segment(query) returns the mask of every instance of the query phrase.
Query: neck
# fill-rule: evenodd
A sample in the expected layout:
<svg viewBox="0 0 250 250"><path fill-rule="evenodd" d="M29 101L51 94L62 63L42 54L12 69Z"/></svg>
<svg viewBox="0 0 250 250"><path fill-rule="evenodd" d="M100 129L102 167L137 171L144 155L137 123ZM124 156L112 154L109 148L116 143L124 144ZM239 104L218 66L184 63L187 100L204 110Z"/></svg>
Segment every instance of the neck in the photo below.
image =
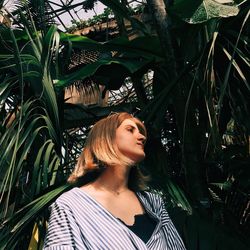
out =
<svg viewBox="0 0 250 250"><path fill-rule="evenodd" d="M106 191L118 194L127 190L128 190L128 180L130 171L130 167L124 166L108 166L104 171L93 184L97 189L102 189Z"/></svg>

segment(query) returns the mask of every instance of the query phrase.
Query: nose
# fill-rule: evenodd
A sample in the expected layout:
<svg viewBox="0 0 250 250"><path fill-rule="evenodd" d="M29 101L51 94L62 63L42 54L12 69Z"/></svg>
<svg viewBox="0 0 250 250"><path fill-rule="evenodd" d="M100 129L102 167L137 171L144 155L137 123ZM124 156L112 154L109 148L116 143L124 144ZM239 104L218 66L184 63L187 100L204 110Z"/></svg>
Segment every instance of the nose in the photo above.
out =
<svg viewBox="0 0 250 250"><path fill-rule="evenodd" d="M142 134L139 132L138 133L138 140L144 144L145 144L146 140L146 137Z"/></svg>

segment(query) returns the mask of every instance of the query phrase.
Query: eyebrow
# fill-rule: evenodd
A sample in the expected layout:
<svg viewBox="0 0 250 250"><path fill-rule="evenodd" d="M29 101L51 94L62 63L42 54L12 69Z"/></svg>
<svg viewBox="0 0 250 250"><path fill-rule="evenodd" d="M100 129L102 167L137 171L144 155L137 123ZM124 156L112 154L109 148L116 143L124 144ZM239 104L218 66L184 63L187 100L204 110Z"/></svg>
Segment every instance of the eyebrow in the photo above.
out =
<svg viewBox="0 0 250 250"><path fill-rule="evenodd" d="M138 129L138 127L130 124L126 124L128 125L125 125L125 127L131 127L137 129Z"/></svg>

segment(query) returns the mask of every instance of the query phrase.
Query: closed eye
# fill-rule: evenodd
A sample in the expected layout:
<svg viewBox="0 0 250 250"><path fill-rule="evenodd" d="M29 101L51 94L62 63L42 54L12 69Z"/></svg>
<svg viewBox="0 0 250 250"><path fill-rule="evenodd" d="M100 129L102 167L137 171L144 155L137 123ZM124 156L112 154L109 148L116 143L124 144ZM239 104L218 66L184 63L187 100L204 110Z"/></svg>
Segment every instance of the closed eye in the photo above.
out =
<svg viewBox="0 0 250 250"><path fill-rule="evenodd" d="M127 128L127 131L132 132L133 132L134 129L132 128Z"/></svg>
<svg viewBox="0 0 250 250"><path fill-rule="evenodd" d="M132 132L136 129L135 128L131 126L127 126L129 127L126 127L126 130L130 132Z"/></svg>

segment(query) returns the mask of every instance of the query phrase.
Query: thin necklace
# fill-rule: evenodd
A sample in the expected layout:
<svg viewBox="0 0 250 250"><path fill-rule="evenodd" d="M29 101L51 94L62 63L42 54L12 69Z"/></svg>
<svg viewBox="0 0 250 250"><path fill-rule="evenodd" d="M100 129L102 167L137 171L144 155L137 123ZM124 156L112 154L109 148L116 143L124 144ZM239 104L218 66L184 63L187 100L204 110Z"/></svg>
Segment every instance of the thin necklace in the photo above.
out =
<svg viewBox="0 0 250 250"><path fill-rule="evenodd" d="M115 191L111 191L113 192L117 195L119 195L124 192L128 190L129 189L123 189L125 190Z"/></svg>

